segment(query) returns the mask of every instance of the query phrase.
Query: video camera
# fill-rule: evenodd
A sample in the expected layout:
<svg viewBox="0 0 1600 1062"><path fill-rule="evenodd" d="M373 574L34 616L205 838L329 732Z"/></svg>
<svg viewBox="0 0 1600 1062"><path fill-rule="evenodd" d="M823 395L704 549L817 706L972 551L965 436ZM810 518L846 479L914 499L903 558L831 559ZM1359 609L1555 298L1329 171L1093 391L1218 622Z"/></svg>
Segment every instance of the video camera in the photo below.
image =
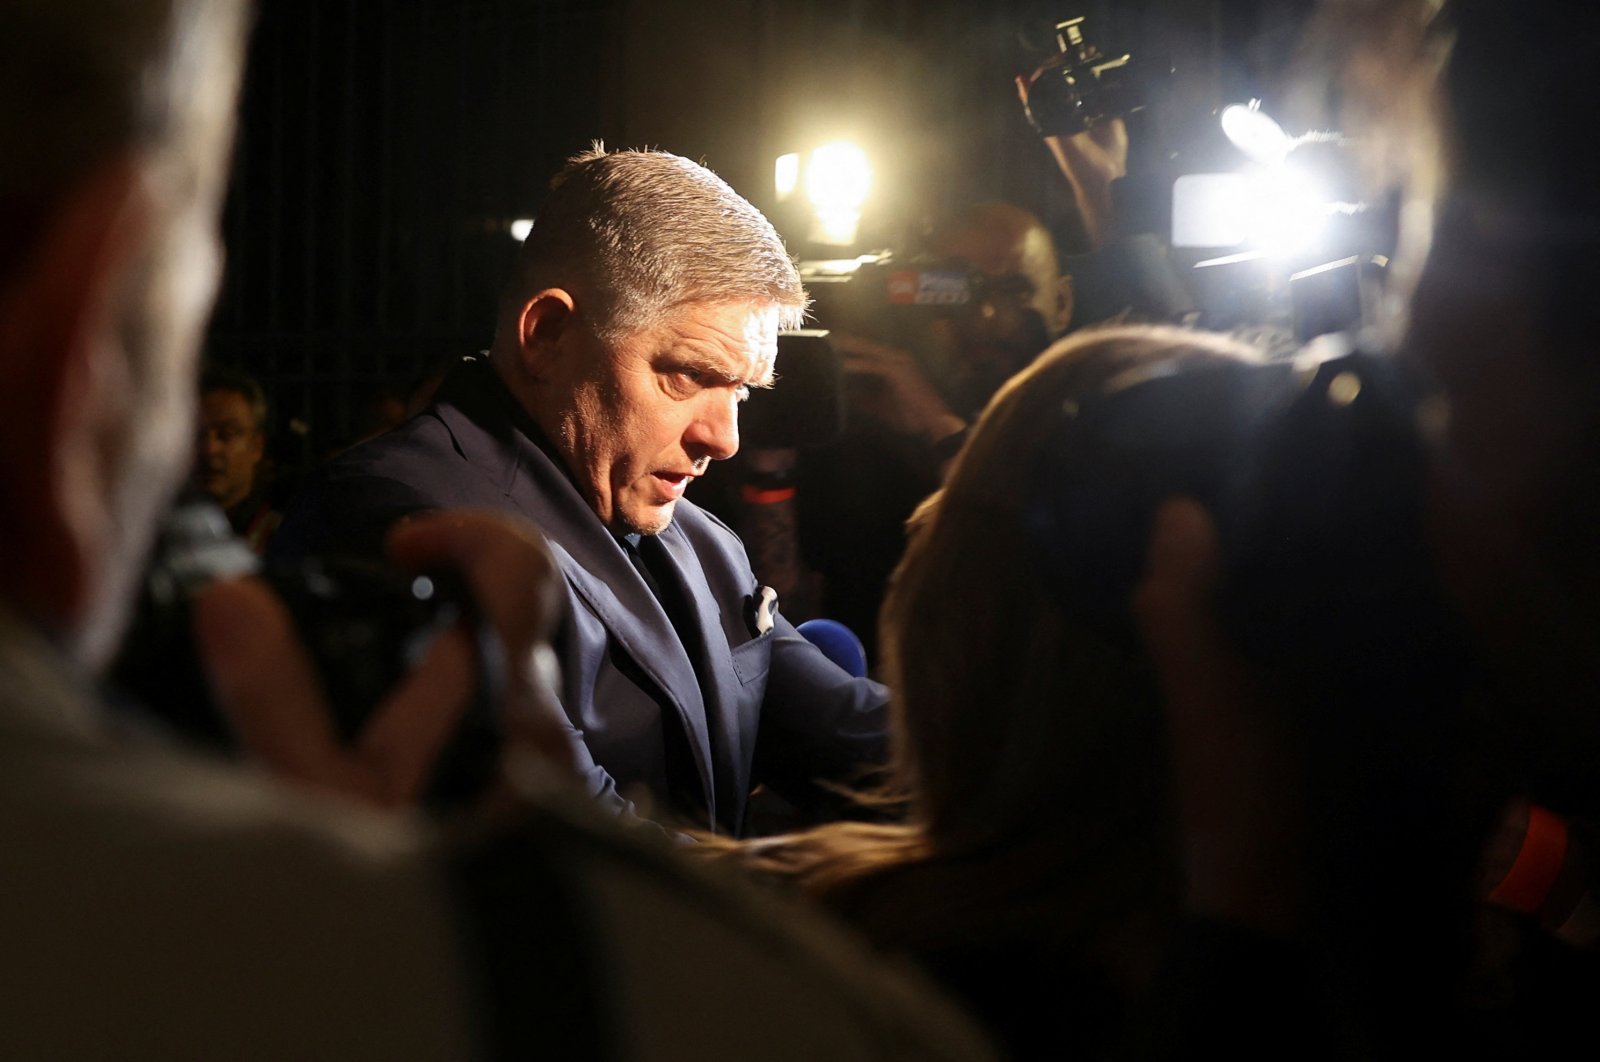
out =
<svg viewBox="0 0 1600 1062"><path fill-rule="evenodd" d="M1126 175L1112 185L1118 227L1125 233L1160 232L1173 250L1170 261L1184 271L1201 316L1196 323L1211 330L1274 334L1300 342L1331 332L1354 331L1375 319L1395 223L1383 205L1363 202L1343 135L1329 131L1289 136L1252 101L1207 112L1200 125L1187 124L1181 150L1131 137ZM1027 93L1027 116L1041 135L1068 137L1113 118L1125 118L1169 99L1174 71L1167 61L1107 51L1088 37L1085 19L1077 16L1055 24L1055 53L1036 70Z"/></svg>
<svg viewBox="0 0 1600 1062"><path fill-rule="evenodd" d="M778 359L779 387L753 393L741 413L741 433L751 448L818 445L833 440L842 429L848 388L871 385L863 381L847 381L828 334L835 329L918 354L938 347L932 336L937 324L977 313L992 284L964 262L952 259L897 258L888 252L840 260L819 260L799 263L802 279L813 300L812 313L819 327L780 333Z"/></svg>
<svg viewBox="0 0 1600 1062"><path fill-rule="evenodd" d="M1026 115L1040 135L1066 137L1076 135L1107 119L1127 116L1165 98L1170 91L1172 68L1168 62L1135 59L1130 53L1107 55L1084 36L1084 17L1073 17L1055 24L1055 37L1059 58L1030 85Z"/></svg>

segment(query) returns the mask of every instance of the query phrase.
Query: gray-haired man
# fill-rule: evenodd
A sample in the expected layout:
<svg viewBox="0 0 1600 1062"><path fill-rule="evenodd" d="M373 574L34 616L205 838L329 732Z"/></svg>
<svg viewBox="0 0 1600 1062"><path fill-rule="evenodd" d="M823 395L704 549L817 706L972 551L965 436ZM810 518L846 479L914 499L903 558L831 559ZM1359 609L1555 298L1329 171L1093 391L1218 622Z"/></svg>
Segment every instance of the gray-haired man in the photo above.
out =
<svg viewBox="0 0 1600 1062"><path fill-rule="evenodd" d="M840 671L778 614L734 534L683 496L695 477L738 450L738 406L750 389L772 383L778 329L799 324L807 302L798 275L770 223L712 172L670 153L595 149L574 158L557 177L517 263L488 356L463 362L446 380L433 407L397 431L340 456L291 512L273 547L283 552L370 551L396 519L418 510L465 505L509 510L533 519L545 534L566 579L567 609L555 642L563 669L561 696L580 770L592 795L623 814L646 801L642 814L734 834L742 831L751 789L766 783L803 808L822 811L829 798L818 782L849 782L884 758L885 689Z"/></svg>

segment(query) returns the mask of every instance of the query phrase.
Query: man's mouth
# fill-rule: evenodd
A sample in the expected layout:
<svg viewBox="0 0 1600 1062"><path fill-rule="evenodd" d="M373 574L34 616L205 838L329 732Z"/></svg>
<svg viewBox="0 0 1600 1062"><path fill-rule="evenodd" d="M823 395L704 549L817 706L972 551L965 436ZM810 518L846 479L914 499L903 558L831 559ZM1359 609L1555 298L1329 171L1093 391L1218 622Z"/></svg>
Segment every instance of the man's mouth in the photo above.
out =
<svg viewBox="0 0 1600 1062"><path fill-rule="evenodd" d="M651 474L662 487L669 500L675 500L681 496L693 480L698 477L696 473L688 471L657 471Z"/></svg>

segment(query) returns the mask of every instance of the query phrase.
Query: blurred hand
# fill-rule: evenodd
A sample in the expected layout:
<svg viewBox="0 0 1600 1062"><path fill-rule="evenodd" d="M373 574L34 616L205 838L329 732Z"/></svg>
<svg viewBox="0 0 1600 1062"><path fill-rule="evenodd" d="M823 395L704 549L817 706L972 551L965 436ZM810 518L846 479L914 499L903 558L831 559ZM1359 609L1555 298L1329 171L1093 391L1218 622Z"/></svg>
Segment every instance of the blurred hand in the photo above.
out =
<svg viewBox="0 0 1600 1062"><path fill-rule="evenodd" d="M1132 602L1148 652L1156 668L1165 704L1188 907L1196 913L1281 936L1293 936L1301 929L1306 838L1303 791L1305 759L1285 710L1266 695L1257 678L1233 653L1217 623L1213 602L1221 570L1217 530L1206 509L1190 498L1166 500L1156 512L1144 574Z"/></svg>
<svg viewBox="0 0 1600 1062"><path fill-rule="evenodd" d="M885 396L866 411L899 432L934 443L964 429L965 421L950 410L912 355L902 350L849 334L834 332L831 338L834 346L841 356L841 367L846 374L873 378L883 385Z"/></svg>
<svg viewBox="0 0 1600 1062"><path fill-rule="evenodd" d="M458 627L438 637L423 660L382 703L351 746L339 741L315 668L282 602L257 578L209 585L196 602L196 641L219 704L232 723L244 750L281 776L382 806L404 806L418 801L438 756L455 730L474 693L478 667L471 635ZM560 575L546 547L529 525L499 513L458 511L422 514L403 521L389 534L388 551L394 564L407 571L452 569L469 585L481 616L502 641L507 667L504 718L508 761L533 754L569 768L573 759L550 684L552 661L546 642L556 618Z"/></svg>

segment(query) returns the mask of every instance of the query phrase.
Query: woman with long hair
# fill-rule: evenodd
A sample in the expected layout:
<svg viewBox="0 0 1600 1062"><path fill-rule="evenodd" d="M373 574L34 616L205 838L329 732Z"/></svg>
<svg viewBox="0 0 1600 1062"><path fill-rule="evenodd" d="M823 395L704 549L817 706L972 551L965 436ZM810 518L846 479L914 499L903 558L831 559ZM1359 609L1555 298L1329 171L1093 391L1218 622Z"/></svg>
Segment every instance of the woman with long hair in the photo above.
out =
<svg viewBox="0 0 1600 1062"><path fill-rule="evenodd" d="M892 693L893 752L887 782L863 799L896 810L891 822L843 822L734 846L737 858L758 874L790 881L837 912L883 949L914 959L970 1004L1012 1047L1043 1048L1055 1034L1076 1050L1107 1048L1126 1028L1124 1004L1151 985L1178 912L1179 886L1163 724L1154 672L1134 642L1107 635L1069 616L1047 574L1047 549L1029 518L1041 494L1040 457L1073 407L1122 378L1160 364L1254 360L1253 349L1219 336L1172 328L1119 326L1078 334L1056 344L1003 388L986 409L942 488L924 503L910 523L910 541L881 613L882 666Z"/></svg>

